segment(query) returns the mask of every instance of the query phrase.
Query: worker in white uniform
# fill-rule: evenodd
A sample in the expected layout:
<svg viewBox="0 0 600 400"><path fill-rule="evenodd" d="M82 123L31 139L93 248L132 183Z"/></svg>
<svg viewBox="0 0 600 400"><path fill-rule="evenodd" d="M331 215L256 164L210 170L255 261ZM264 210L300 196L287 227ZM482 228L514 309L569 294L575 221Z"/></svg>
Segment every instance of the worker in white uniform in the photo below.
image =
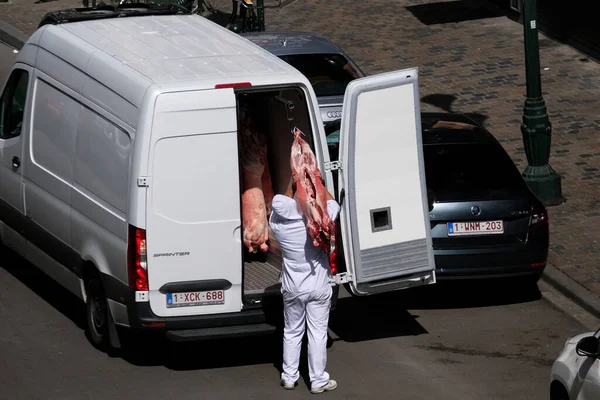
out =
<svg viewBox="0 0 600 400"><path fill-rule="evenodd" d="M337 382L331 379L326 371L327 355L328 324L332 293L330 282L331 273L328 255L320 249L314 246L306 228L305 220L295 200L295 182L291 182L285 194L275 195L272 201L272 213L268 222L282 251L283 263L281 278L281 289L284 306L284 323L283 370L281 377L281 385L288 390L294 389L299 378L298 370L302 343L306 324L308 327L308 360L311 392L316 394L337 389ZM334 221L337 217L341 208L328 191L327 196L327 212Z"/></svg>

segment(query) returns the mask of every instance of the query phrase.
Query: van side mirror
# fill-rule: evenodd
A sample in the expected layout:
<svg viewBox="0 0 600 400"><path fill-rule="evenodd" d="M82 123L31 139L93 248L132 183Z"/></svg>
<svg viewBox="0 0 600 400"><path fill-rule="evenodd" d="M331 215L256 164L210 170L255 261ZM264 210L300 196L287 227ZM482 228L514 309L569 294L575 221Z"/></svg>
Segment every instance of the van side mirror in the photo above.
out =
<svg viewBox="0 0 600 400"><path fill-rule="evenodd" d="M576 347L576 352L579 356L594 357L598 357L600 354L599 347L599 343L600 345L599 339L594 336L583 337L577 344Z"/></svg>

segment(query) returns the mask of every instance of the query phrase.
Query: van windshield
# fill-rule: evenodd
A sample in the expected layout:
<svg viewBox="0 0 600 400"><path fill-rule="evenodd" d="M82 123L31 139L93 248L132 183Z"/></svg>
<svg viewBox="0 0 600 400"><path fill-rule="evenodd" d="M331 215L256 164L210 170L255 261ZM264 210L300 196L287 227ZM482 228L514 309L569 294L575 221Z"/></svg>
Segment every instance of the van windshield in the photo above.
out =
<svg viewBox="0 0 600 400"><path fill-rule="evenodd" d="M349 82L360 77L359 71L355 69L343 55L339 54L298 54L294 55L288 55L279 57L298 70L307 77L311 84L315 93L318 97L329 96L343 96Z"/></svg>

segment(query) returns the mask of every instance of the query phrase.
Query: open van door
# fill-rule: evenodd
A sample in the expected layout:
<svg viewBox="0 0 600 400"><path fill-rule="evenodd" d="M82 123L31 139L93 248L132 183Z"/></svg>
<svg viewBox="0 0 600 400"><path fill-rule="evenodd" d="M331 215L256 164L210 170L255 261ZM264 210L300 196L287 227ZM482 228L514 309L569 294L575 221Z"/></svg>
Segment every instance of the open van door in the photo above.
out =
<svg viewBox="0 0 600 400"><path fill-rule="evenodd" d="M338 283L349 283L350 289L354 295L367 295L435 283L435 267L430 230L420 122L420 104L418 84L418 70L414 68L371 76L352 81L347 87L344 99L340 132L340 153L338 181L338 193L342 208L340 216L342 237L347 271L346 276L335 276Z"/></svg>

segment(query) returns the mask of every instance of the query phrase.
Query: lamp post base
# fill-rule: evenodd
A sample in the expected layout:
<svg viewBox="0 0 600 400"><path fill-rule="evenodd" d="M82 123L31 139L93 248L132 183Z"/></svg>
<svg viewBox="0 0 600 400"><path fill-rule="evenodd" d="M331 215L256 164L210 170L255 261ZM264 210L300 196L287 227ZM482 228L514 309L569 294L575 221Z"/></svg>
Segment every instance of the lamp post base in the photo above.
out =
<svg viewBox="0 0 600 400"><path fill-rule="evenodd" d="M523 173L523 177L525 181L534 194L547 206L550 206L562 204L566 201L562 194L561 176L548 164L540 166L527 166Z"/></svg>

